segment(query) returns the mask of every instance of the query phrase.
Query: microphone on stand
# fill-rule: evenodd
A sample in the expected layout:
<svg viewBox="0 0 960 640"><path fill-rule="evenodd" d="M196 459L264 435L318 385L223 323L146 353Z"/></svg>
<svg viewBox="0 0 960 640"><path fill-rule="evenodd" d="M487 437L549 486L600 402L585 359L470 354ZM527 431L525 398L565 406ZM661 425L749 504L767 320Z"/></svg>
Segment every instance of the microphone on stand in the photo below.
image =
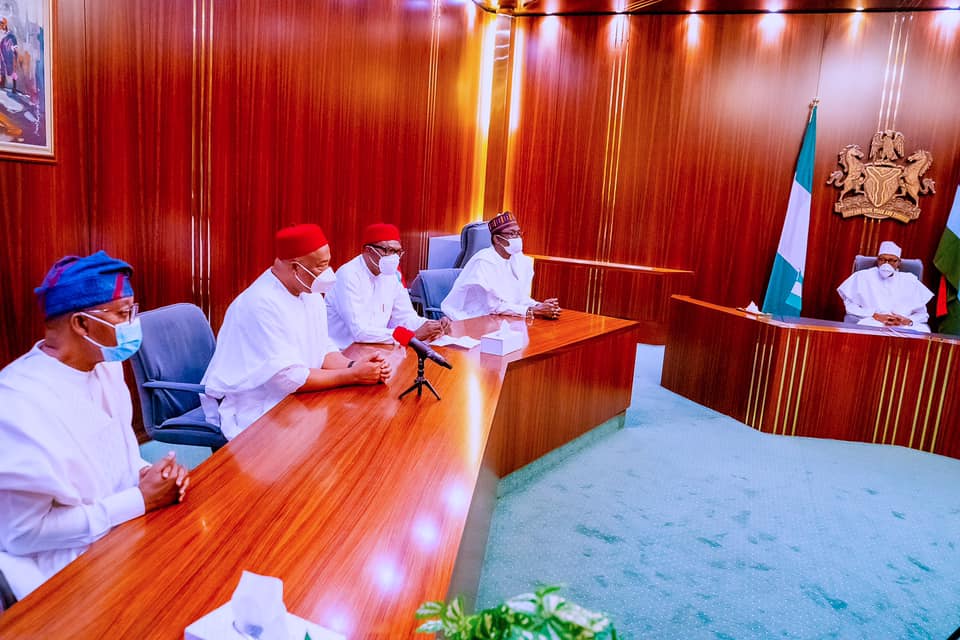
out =
<svg viewBox="0 0 960 640"><path fill-rule="evenodd" d="M428 345L422 341L416 338L414 332L402 326L397 326L393 332L393 338L403 346L407 346L414 350L420 358L430 359L439 365L448 369L452 369L452 365L442 356L436 352Z"/></svg>

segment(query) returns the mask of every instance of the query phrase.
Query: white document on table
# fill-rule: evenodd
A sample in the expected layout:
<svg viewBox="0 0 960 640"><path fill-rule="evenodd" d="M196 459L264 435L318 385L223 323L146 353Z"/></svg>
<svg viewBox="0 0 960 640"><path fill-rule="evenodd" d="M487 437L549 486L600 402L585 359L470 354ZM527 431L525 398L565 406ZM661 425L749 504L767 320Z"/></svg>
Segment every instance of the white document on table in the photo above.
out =
<svg viewBox="0 0 960 640"><path fill-rule="evenodd" d="M476 347L480 344L480 340L474 339L468 336L455 337L448 335L443 335L430 343L431 345L436 347L449 346L454 346L469 350Z"/></svg>

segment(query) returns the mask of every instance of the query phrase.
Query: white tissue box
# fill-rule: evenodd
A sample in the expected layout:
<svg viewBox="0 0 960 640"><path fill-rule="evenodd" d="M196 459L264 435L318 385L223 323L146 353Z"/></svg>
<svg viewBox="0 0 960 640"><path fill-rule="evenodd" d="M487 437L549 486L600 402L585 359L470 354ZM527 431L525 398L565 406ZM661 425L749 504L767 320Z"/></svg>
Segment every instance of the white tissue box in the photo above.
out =
<svg viewBox="0 0 960 640"><path fill-rule="evenodd" d="M184 640L223 640L227 638L235 638L239 640L240 636L233 628L233 610L229 602L186 627L184 634ZM289 640L303 640L308 632L312 640L346 640L344 636L323 628L287 612L287 627L290 633Z"/></svg>
<svg viewBox="0 0 960 640"><path fill-rule="evenodd" d="M501 330L481 336L481 352L487 354L502 356L522 348L524 336L522 332L511 331L506 333Z"/></svg>

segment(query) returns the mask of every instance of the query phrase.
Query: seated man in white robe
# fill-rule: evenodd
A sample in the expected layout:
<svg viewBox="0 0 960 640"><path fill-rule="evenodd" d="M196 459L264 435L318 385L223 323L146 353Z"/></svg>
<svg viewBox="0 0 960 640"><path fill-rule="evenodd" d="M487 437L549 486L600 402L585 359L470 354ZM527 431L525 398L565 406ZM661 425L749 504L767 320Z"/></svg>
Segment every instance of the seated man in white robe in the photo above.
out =
<svg viewBox="0 0 960 640"><path fill-rule="evenodd" d="M202 381L206 388L201 400L207 420L219 424L225 437L232 439L291 393L316 391L352 384L376 384L389 378L391 368L381 355L375 354L353 361L343 355L329 338L324 295L336 281L330 266L331 252L323 232L317 225L305 224L281 229L276 235L276 258L273 264L230 304L218 336L216 349Z"/></svg>
<svg viewBox="0 0 960 640"><path fill-rule="evenodd" d="M152 466L141 458L132 426L132 405L121 362L138 350L142 337L130 280L131 266L101 251L86 257L69 256L58 261L35 291L45 312L45 338L0 372L0 568L17 599L26 595L85 551L90 544L121 523L184 499L190 476L171 453Z"/></svg>
<svg viewBox="0 0 960 640"><path fill-rule="evenodd" d="M471 257L440 306L444 314L454 320L460 320L486 315L526 316L529 312L538 318L557 319L561 311L557 298L551 298L539 303L531 297L533 274L533 260L522 253L523 246L521 228L512 213L508 211L500 214L488 222L491 235L492 246L479 251Z"/></svg>
<svg viewBox="0 0 960 640"><path fill-rule="evenodd" d="M414 332L419 340L431 340L442 335L449 326L449 319L429 320L418 315L412 305L409 294L401 281L398 268L403 251L398 228L391 224L377 223L367 227L363 233L361 254L340 267L336 274L336 283L326 297L330 337L341 350L353 343L393 343L392 329L402 326Z"/></svg>
<svg viewBox="0 0 960 640"><path fill-rule="evenodd" d="M845 304L846 312L859 318L857 325L880 327L899 327L929 334L927 304L934 295L913 274L900 271L901 247L890 241L885 241L880 244L877 259L877 266L855 272L842 283L838 291Z"/></svg>

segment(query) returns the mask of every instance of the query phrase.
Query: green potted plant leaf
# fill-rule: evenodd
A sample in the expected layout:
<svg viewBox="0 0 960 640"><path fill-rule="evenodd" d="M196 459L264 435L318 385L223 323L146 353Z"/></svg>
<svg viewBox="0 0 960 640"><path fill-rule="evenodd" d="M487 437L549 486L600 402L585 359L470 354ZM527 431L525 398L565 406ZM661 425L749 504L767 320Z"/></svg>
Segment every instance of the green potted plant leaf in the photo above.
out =
<svg viewBox="0 0 960 640"><path fill-rule="evenodd" d="M438 633L446 640L617 640L617 634L610 620L604 614L592 612L559 596L560 586L545 586L532 593L523 594L510 599L500 605L468 615L464 611L462 596L458 597L448 604L438 601L429 601L420 606L416 614L417 618L426 621L417 629L417 633Z"/></svg>

